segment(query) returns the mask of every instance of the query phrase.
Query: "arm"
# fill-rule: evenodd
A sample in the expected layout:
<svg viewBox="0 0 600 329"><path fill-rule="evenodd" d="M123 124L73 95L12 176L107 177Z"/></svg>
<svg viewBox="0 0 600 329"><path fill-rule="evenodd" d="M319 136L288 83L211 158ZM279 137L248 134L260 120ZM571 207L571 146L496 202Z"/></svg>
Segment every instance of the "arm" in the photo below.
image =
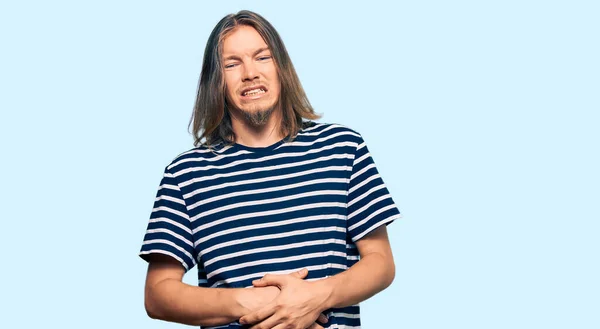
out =
<svg viewBox="0 0 600 329"><path fill-rule="evenodd" d="M254 287L278 286L282 292L271 302L261 309L241 318L240 323L258 324L250 329L269 329L280 323L287 325L295 325L301 328L307 328L310 324L309 320L314 321L318 314L328 309L354 305L369 298L389 286L395 277L395 267L387 233L386 226L383 225L356 242L361 259L348 270L325 279L310 282L274 275L267 275L261 279L254 282Z"/></svg>
<svg viewBox="0 0 600 329"><path fill-rule="evenodd" d="M149 255L149 263L145 287L145 307L148 314L151 318L191 325L212 326L227 324L236 320L240 317L266 304L279 294L279 290L275 287L269 287L257 289L233 288L206 288L189 285L181 282L185 271L179 262L168 256L160 254Z"/></svg>
<svg viewBox="0 0 600 329"><path fill-rule="evenodd" d="M383 225L356 242L357 248L360 254L360 260L350 268L343 272L328 278L314 282L315 284L328 293L325 303L322 307L325 309L343 307L354 305L363 301L369 298L388 287L392 282L395 276L395 266L391 249L387 233L386 226Z"/></svg>

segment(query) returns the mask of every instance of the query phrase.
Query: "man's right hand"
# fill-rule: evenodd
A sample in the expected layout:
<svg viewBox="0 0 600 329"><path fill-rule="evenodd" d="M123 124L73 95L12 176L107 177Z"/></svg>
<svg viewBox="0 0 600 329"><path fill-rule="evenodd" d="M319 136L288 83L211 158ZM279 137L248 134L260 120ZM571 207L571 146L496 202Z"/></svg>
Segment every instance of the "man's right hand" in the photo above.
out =
<svg viewBox="0 0 600 329"><path fill-rule="evenodd" d="M248 314L263 307L275 299L280 292L280 288L273 286L268 286L266 287L255 287L242 290L237 298L239 305L242 309L244 314ZM309 272L305 271L306 272L297 271L289 274L287 274L303 280ZM327 317L322 313L317 320L322 323L327 323ZM322 329L324 328L316 323L309 329Z"/></svg>

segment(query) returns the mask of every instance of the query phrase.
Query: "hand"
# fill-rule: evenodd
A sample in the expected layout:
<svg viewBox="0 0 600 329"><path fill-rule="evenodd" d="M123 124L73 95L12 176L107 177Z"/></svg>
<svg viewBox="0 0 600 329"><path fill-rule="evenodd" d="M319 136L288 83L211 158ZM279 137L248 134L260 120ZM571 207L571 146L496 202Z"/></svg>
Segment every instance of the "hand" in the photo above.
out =
<svg viewBox="0 0 600 329"><path fill-rule="evenodd" d="M320 313L325 309L324 304L328 297L328 291L317 286L315 282L304 281L303 279L308 273L308 269L303 269L291 275L279 275L267 274L261 279L252 282L255 287L277 286L281 291L279 295L272 301L268 304L260 309L240 318L240 323L245 324L254 324L250 329L281 329L285 328L304 329L321 329L323 328L314 321L318 319L322 323L328 322L326 317Z"/></svg>

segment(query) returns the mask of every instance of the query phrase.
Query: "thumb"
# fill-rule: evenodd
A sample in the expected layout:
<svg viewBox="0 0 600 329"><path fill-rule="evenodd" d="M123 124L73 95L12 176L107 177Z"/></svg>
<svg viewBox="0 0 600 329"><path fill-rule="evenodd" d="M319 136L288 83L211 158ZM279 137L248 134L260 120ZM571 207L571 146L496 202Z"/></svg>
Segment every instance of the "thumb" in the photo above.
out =
<svg viewBox="0 0 600 329"><path fill-rule="evenodd" d="M292 273L291 275L295 277L300 279L304 279L307 275L308 274L308 270L305 268L304 268L300 270Z"/></svg>

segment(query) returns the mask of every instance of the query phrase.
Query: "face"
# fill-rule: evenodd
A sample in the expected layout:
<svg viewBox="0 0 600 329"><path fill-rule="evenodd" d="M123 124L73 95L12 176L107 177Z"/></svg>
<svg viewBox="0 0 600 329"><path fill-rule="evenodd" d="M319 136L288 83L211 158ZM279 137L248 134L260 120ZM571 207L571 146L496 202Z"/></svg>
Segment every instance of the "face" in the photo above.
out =
<svg viewBox="0 0 600 329"><path fill-rule="evenodd" d="M258 32L251 26L240 26L228 34L223 41L223 58L224 76L228 103L243 114L252 123L256 125L263 125L276 108L279 99L280 85L276 67L269 48Z"/></svg>

